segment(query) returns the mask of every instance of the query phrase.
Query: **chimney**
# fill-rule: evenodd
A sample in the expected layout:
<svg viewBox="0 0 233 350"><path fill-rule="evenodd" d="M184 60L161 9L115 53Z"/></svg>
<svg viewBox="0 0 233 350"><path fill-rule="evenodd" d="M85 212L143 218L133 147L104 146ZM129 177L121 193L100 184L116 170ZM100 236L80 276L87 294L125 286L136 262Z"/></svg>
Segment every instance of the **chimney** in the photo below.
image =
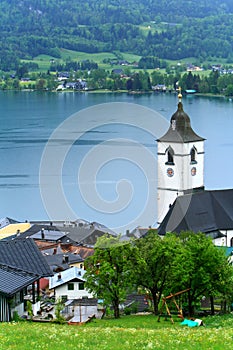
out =
<svg viewBox="0 0 233 350"><path fill-rule="evenodd" d="M56 255L57 252L57 248L54 248L53 253L53 255Z"/></svg>
<svg viewBox="0 0 233 350"><path fill-rule="evenodd" d="M41 239L44 239L45 237L44 228L42 228L41 231Z"/></svg>
<svg viewBox="0 0 233 350"><path fill-rule="evenodd" d="M20 229L17 229L16 236L20 236Z"/></svg>
<svg viewBox="0 0 233 350"><path fill-rule="evenodd" d="M63 263L68 263L69 261L69 256L67 255L63 255Z"/></svg>
<svg viewBox="0 0 233 350"><path fill-rule="evenodd" d="M61 274L60 272L57 276L57 281L60 281L61 279Z"/></svg>

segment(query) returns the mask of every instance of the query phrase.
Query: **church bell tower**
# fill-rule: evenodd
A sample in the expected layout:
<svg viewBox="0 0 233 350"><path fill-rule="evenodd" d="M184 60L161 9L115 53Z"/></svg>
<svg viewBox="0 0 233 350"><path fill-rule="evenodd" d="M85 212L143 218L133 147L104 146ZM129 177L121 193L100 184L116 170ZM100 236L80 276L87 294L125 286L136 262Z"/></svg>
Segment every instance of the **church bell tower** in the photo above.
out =
<svg viewBox="0 0 233 350"><path fill-rule="evenodd" d="M179 101L177 110L172 116L170 122L170 126L167 132L162 137L157 140L158 146L158 216L157 221L160 224L169 210L169 206L173 204L177 196L183 195L187 193L204 190L204 141L205 139L197 135L192 129L189 116L184 112L183 108L181 90L178 95Z"/></svg>

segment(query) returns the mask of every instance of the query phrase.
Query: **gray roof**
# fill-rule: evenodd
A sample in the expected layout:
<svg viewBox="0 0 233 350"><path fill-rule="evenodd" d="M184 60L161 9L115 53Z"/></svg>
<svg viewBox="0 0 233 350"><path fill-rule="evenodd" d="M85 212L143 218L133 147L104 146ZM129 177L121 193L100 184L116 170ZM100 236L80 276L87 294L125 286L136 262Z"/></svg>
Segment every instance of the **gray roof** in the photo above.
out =
<svg viewBox="0 0 233 350"><path fill-rule="evenodd" d="M39 279L39 276L35 274L31 273L28 272L21 269L17 269L6 265L4 264L0 264L0 293L8 296L12 296L13 295L17 292L31 284L35 281Z"/></svg>
<svg viewBox="0 0 233 350"><path fill-rule="evenodd" d="M32 238L36 240L41 240L41 239L49 241L58 241L62 239L62 238L67 235L64 232L56 230L39 230L39 231L29 236Z"/></svg>
<svg viewBox="0 0 233 350"><path fill-rule="evenodd" d="M177 110L172 116L170 122L170 126L167 132L162 137L157 140L159 142L167 142L184 143L200 141L204 141L205 139L197 135L193 130L191 126L190 118L189 117L183 110L183 104L179 101Z"/></svg>
<svg viewBox="0 0 233 350"><path fill-rule="evenodd" d="M93 246L96 242L98 237L103 235L106 233L116 236L116 233L103 225L94 222L92 223L77 223L73 222L72 225L62 226L46 225L42 225L36 224L31 227L26 231L17 237L19 239L30 237L38 240L57 241L64 243L72 242L85 244ZM42 228L44 231L44 238L42 238L42 234L41 232Z"/></svg>
<svg viewBox="0 0 233 350"><path fill-rule="evenodd" d="M158 235L164 235L168 232L174 232L179 233L182 231L190 230L196 233L201 232L209 234L215 239L220 230L233 230L233 189L225 189L227 190L204 191L177 197L158 229Z"/></svg>
<svg viewBox="0 0 233 350"><path fill-rule="evenodd" d="M68 282L76 280L76 281L80 281L85 282L84 275L86 271L82 269L76 267L72 267L68 269L57 274L50 278L49 283L49 289L52 289L64 284Z"/></svg>
<svg viewBox="0 0 233 350"><path fill-rule="evenodd" d="M64 270L68 269L70 266L70 264L74 264L79 262L83 262L84 261L79 254L65 253L67 254L62 254L44 255L44 256L46 260L52 271L56 271L57 268Z"/></svg>
<svg viewBox="0 0 233 350"><path fill-rule="evenodd" d="M51 274L50 268L42 254L33 240L29 238L27 239L16 239L9 241L0 241L0 264L5 264L17 268L36 274L42 277L50 276Z"/></svg>
<svg viewBox="0 0 233 350"><path fill-rule="evenodd" d="M19 223L19 222L11 218L7 217L3 218L1 218L0 221L0 228L2 228L10 224L14 224Z"/></svg>
<svg viewBox="0 0 233 350"><path fill-rule="evenodd" d="M128 237L140 238L146 235L147 235L148 232L152 230L154 231L155 229L151 227L141 227L139 226L137 227L130 232L128 233L127 234Z"/></svg>

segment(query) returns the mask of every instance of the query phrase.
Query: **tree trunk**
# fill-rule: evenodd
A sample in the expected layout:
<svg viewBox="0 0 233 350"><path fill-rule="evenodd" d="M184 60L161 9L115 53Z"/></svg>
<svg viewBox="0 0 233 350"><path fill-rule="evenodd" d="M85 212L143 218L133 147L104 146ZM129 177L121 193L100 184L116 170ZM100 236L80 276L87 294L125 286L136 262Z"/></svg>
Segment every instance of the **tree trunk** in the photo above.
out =
<svg viewBox="0 0 233 350"><path fill-rule="evenodd" d="M213 296L210 296L210 301L211 311L211 315L214 315L215 312L214 307L214 300Z"/></svg>
<svg viewBox="0 0 233 350"><path fill-rule="evenodd" d="M190 291L188 291L188 311L189 317L193 316L194 312L194 306L192 304L192 299Z"/></svg>
<svg viewBox="0 0 233 350"><path fill-rule="evenodd" d="M226 314L227 310L227 303L225 299L224 299L221 304L221 312L225 314Z"/></svg>
<svg viewBox="0 0 233 350"><path fill-rule="evenodd" d="M159 313L158 306L158 302L157 293L155 291L151 291L153 303L153 310L155 315L158 315Z"/></svg>
<svg viewBox="0 0 233 350"><path fill-rule="evenodd" d="M120 316L119 308L119 304L118 301L114 301L113 303L114 315L115 318L119 318Z"/></svg>

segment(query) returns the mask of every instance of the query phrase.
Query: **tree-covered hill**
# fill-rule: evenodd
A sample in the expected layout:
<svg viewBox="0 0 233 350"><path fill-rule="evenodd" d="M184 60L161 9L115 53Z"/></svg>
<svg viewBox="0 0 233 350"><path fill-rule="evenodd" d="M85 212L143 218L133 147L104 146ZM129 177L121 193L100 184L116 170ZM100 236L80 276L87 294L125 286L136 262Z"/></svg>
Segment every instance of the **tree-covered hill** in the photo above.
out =
<svg viewBox="0 0 233 350"><path fill-rule="evenodd" d="M106 51L110 52L115 51L129 52L143 56L155 56L161 59L179 59L187 57L195 57L201 59L207 59L211 57L223 57L233 61L233 43L232 39L233 27L233 4L232 0L139 0L85 0L81 1L61 0L1 0L0 5L0 69L6 70L15 69L20 58L32 58L40 54L48 54L55 57L59 57L61 48L63 48L90 53Z"/></svg>

